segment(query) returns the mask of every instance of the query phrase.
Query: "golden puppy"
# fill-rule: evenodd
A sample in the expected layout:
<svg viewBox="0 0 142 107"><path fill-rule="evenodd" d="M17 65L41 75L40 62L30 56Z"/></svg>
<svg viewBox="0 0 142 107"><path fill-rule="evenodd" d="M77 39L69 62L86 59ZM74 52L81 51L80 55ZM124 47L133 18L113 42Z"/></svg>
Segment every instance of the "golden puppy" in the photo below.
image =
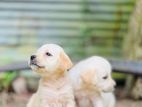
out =
<svg viewBox="0 0 142 107"><path fill-rule="evenodd" d="M115 83L111 76L111 66L107 60L101 57L95 56L94 56L82 61L77 64L69 71L69 75L71 79L74 89L75 93L75 97L77 102L78 107L114 107L115 105L115 98L112 92L114 89Z"/></svg>
<svg viewBox="0 0 142 107"><path fill-rule="evenodd" d="M41 80L40 80L38 89L36 93L32 96L27 106L28 107L74 107L75 105L73 91L72 87L70 83L66 74L67 70L71 68L72 64L71 60L69 58L65 53L63 49L59 46L54 44L47 44L39 48L35 54L31 56L30 62L30 66L32 70L39 74L41 76Z"/></svg>

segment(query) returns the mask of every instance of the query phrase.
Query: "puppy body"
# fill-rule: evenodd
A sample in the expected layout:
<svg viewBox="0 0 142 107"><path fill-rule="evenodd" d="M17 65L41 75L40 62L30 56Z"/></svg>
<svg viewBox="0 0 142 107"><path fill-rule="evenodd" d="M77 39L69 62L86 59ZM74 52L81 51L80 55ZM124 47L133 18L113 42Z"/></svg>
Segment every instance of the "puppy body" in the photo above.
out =
<svg viewBox="0 0 142 107"><path fill-rule="evenodd" d="M72 106L74 107L74 98L72 88L67 78L61 78L59 81L59 79L56 81L48 81L48 84L47 81L41 80L40 81L38 91L32 96L31 100L28 105L28 107L72 107Z"/></svg>
<svg viewBox="0 0 142 107"><path fill-rule="evenodd" d="M32 96L27 106L28 107L75 107L75 105L73 91L71 84L67 76L66 70L67 71L72 65L72 63L69 58L65 53L62 48L54 44L49 44L42 46L36 53L35 55L31 57L30 65L33 71L34 71L40 75L41 76L41 80L40 80L38 89L36 93Z"/></svg>
<svg viewBox="0 0 142 107"><path fill-rule="evenodd" d="M115 83L113 79L111 77L111 67L108 61L105 59L101 57L95 56L92 57L82 61L77 64L69 71L69 75L70 77L74 88L76 101L77 101L77 105L80 107L114 107L115 105L115 98L112 92L114 88Z"/></svg>

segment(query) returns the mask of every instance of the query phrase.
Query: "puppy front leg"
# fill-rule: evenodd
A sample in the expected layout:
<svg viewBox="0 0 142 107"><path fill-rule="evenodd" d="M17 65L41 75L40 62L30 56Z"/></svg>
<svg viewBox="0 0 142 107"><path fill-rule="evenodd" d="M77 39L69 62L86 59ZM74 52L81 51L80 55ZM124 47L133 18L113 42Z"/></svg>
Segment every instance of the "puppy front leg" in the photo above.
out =
<svg viewBox="0 0 142 107"><path fill-rule="evenodd" d="M116 106L115 103L116 103L115 98L110 99L110 102L107 103L109 103L107 107L115 107Z"/></svg>
<svg viewBox="0 0 142 107"><path fill-rule="evenodd" d="M73 100L72 100L68 102L66 106L67 107L76 107L75 101Z"/></svg>
<svg viewBox="0 0 142 107"><path fill-rule="evenodd" d="M105 107L102 100L100 99L93 98L91 101L92 101L93 107Z"/></svg>
<svg viewBox="0 0 142 107"><path fill-rule="evenodd" d="M47 99L43 99L41 100L40 101L40 105L39 103L40 106L38 107L58 107L56 103L47 102L49 101Z"/></svg>
<svg viewBox="0 0 142 107"><path fill-rule="evenodd" d="M93 103L93 107L104 107L103 103L100 101L96 101L98 102Z"/></svg>

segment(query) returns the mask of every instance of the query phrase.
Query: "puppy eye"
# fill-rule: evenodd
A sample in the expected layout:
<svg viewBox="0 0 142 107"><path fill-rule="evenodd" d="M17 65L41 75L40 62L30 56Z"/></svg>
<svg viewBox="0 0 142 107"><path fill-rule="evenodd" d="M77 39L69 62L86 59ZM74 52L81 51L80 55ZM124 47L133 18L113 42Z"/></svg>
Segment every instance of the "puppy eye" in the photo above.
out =
<svg viewBox="0 0 142 107"><path fill-rule="evenodd" d="M53 55L48 52L46 52L47 57L48 56L52 56Z"/></svg>
<svg viewBox="0 0 142 107"><path fill-rule="evenodd" d="M104 76L103 79L107 79L108 77L109 76Z"/></svg>

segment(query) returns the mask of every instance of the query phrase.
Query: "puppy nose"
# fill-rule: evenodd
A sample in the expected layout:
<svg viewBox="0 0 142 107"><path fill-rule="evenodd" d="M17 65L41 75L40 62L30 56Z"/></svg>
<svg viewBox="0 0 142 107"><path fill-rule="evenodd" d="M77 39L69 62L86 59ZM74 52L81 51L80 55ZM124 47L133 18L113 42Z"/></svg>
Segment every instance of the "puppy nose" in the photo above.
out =
<svg viewBox="0 0 142 107"><path fill-rule="evenodd" d="M31 58L29 59L34 60L36 57L36 55L31 55Z"/></svg>

